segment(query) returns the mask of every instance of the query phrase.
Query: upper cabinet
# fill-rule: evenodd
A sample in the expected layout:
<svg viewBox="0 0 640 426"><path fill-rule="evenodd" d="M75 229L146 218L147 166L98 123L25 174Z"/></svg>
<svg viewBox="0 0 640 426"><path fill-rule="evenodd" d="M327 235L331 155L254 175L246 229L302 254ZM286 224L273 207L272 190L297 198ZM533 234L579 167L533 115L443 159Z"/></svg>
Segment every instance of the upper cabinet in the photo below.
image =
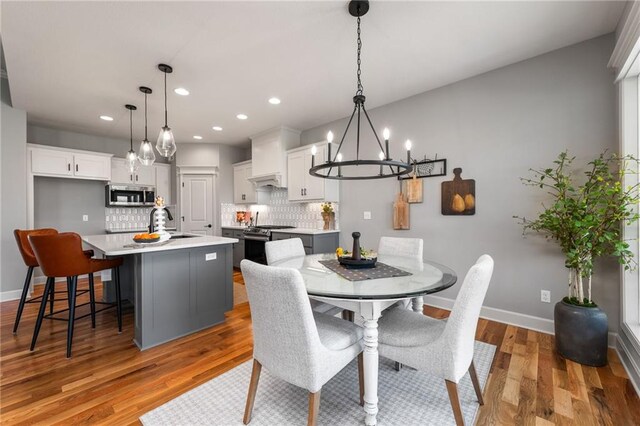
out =
<svg viewBox="0 0 640 426"><path fill-rule="evenodd" d="M156 166L145 166L141 165L135 173L130 172L128 169L126 160L121 158L111 158L111 182L121 184L131 184L145 186L156 186Z"/></svg>
<svg viewBox="0 0 640 426"><path fill-rule="evenodd" d="M314 177L309 174L309 170L312 165L311 145L289 151L287 163L289 184L288 189L288 200L299 202L339 202L339 181L331 179L325 179ZM315 160L318 164L327 160L327 143L315 144L317 151Z"/></svg>
<svg viewBox="0 0 640 426"><path fill-rule="evenodd" d="M256 203L257 199L255 186L249 179L252 175L252 161L247 161L239 163L233 165L234 175L234 204L251 204Z"/></svg>
<svg viewBox="0 0 640 426"><path fill-rule="evenodd" d="M61 148L51 148L38 145L29 145L28 150L31 165L30 170L33 175L70 178L92 180L100 180L107 181L111 179L111 154L107 154L73 150Z"/></svg>
<svg viewBox="0 0 640 426"><path fill-rule="evenodd" d="M155 177L156 195L164 197L165 205L172 205L171 186L171 166L168 164L161 164L157 163L153 166L155 169Z"/></svg>

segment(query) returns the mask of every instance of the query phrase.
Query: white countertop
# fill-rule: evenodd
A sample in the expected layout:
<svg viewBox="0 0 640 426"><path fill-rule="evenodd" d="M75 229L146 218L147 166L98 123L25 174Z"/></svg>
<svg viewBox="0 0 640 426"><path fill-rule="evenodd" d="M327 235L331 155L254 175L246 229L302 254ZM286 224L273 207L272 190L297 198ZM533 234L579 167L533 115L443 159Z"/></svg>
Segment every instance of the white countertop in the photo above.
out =
<svg viewBox="0 0 640 426"><path fill-rule="evenodd" d="M198 247L231 244L238 242L238 239L214 236L195 236L191 238L171 239L163 243L140 244L134 243L133 239L134 233L129 233L125 234L116 234L96 235L82 236L83 242L98 251L103 253L108 256L113 256L162 251L184 249Z"/></svg>
<svg viewBox="0 0 640 426"><path fill-rule="evenodd" d="M221 229L228 229L239 230L243 230L249 227L246 226L232 225L228 226L221 226Z"/></svg>
<svg viewBox="0 0 640 426"><path fill-rule="evenodd" d="M273 230L272 233L281 233L298 234L319 235L324 234L339 233L341 230L324 230L320 229L302 228L292 228L290 229L283 229Z"/></svg>

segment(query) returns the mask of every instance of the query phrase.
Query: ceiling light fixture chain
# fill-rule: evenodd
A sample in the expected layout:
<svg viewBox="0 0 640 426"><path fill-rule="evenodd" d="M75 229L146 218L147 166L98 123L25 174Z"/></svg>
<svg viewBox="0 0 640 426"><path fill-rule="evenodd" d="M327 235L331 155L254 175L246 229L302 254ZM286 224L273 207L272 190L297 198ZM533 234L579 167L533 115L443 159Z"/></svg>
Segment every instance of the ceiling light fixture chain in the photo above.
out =
<svg viewBox="0 0 640 426"><path fill-rule="evenodd" d="M366 110L365 103L366 99L362 83L362 48L361 17L367 13L370 5L368 0L350 0L348 7L350 15L357 18L357 84L356 93L353 97L354 107L339 144L336 152L332 154L333 140L333 132L328 132L327 137L327 159L319 164L315 164L315 157L318 152L317 146L313 146L311 150L312 158L312 163L309 174L320 178L342 180L355 180L376 179L406 175L412 171L412 166L410 162L410 141L406 142L407 152L407 162L391 159L389 145L389 129L383 129L385 143L384 147ZM362 112L375 138L375 142L380 149L377 160L360 159L360 138L367 126L364 125L365 129L361 129L362 122L361 117ZM354 160L343 161L342 147L357 112L356 127L356 155ZM376 172L367 173L366 167L358 172L342 174L345 170L356 170L360 166L376 166ZM332 175L333 168L337 169L337 173ZM388 167L389 173L384 173Z"/></svg>
<svg viewBox="0 0 640 426"><path fill-rule="evenodd" d="M356 95L363 95L363 86L361 80L361 51L362 47L361 34L361 19L358 15L357 22L357 90ZM358 11L361 9L358 7Z"/></svg>

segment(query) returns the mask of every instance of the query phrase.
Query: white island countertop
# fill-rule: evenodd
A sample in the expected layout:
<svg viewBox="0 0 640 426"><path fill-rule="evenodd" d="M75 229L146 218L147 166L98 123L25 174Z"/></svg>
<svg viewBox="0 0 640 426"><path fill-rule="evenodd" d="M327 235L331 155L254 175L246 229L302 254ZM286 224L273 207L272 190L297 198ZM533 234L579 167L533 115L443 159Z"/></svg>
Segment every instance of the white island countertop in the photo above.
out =
<svg viewBox="0 0 640 426"><path fill-rule="evenodd" d="M178 238L158 243L142 244L136 243L132 240L135 233L129 233L125 234L110 234L82 236L83 242L96 250L101 252L108 256L115 256L181 249L238 243L238 239L215 236L206 236L191 234L185 234L177 233L176 236L187 235L195 235L188 238Z"/></svg>
<svg viewBox="0 0 640 426"><path fill-rule="evenodd" d="M335 233L339 233L341 230L328 230L308 228L291 228L287 229L276 229L272 230L272 233L280 233L297 234L318 235Z"/></svg>

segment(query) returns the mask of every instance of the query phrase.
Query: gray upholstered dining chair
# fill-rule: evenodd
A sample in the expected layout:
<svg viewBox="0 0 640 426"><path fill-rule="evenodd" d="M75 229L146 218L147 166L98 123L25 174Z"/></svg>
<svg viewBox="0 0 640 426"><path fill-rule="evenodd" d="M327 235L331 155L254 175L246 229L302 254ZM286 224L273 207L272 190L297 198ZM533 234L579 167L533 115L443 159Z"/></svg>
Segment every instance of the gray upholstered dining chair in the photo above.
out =
<svg viewBox="0 0 640 426"><path fill-rule="evenodd" d="M341 319L312 311L301 274L294 269L265 266L244 259L240 265L247 289L252 319L254 339L253 366L243 421L246 425L250 422L260 374L263 366L274 376L296 386L306 389L309 393L309 404L308 425L315 425L319 409L321 388L357 356L360 385L360 401L362 405L364 388L362 363L363 331L361 327Z"/></svg>
<svg viewBox="0 0 640 426"><path fill-rule="evenodd" d="M385 257L392 257L396 258L400 257L405 259L409 262L414 261L422 264L423 260L423 248L424 244L423 239L417 238L385 237L381 237L379 242L377 254L378 260L383 263L385 262ZM411 299L407 299L397 303L395 306L399 306L401 305L408 309L411 308ZM422 302L422 298L416 300L417 304Z"/></svg>
<svg viewBox="0 0 640 426"><path fill-rule="evenodd" d="M392 309L384 312L379 322L379 351L380 355L422 371L426 371L444 378L457 426L464 424L456 385L468 370L479 402L483 404L482 393L473 362L474 342L479 315L492 275L494 263L490 255L482 255L469 270L460 289L448 320L443 321L430 318L422 314L399 308Z"/></svg>
<svg viewBox="0 0 640 426"><path fill-rule="evenodd" d="M265 243L265 252L268 266L273 264L273 263L297 257L304 257L306 254L301 238L290 238L281 240L269 241ZM332 316L342 312L342 309L331 304L313 299L309 299L314 312L321 312Z"/></svg>

